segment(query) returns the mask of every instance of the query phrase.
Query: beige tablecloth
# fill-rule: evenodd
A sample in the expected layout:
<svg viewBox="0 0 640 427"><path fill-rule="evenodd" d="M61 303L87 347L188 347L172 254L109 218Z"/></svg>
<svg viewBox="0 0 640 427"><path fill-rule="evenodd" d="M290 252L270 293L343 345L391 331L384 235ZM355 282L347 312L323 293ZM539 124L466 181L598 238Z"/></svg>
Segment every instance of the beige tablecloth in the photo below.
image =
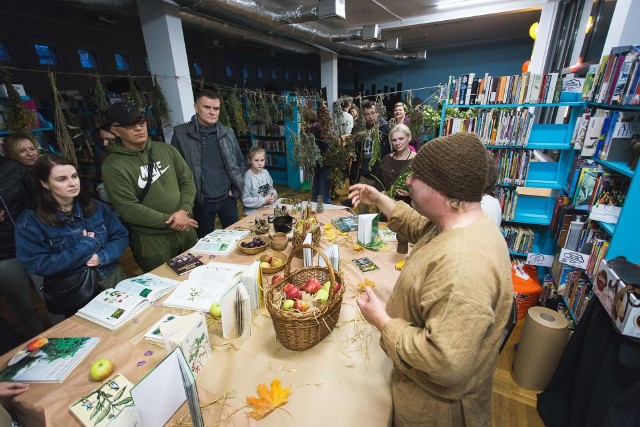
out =
<svg viewBox="0 0 640 427"><path fill-rule="evenodd" d="M367 278L376 282L375 290L387 300L399 273L393 267L406 256L395 253L395 242L390 243L381 251L354 251L349 237L339 237L335 242L340 244L341 270L347 284L337 328L319 344L303 352L287 350L277 340L267 309L256 310L253 314L252 336L245 339L226 340L221 338L221 324L213 319L208 320L213 354L197 378L202 406L209 404L203 412L207 426L223 425L306 426L390 426L392 411L390 388L391 363L379 346L380 334L363 320L356 306L357 284ZM186 310L164 307L157 302L114 332L75 316L44 332L41 336L100 336L101 342L62 384L32 384L30 390L7 403L27 425L73 426L78 424L68 409L69 404L99 385L89 379L88 368L92 360L106 356L115 362L116 369L135 384L166 356L165 349L142 338L147 330L166 313L187 314ZM258 422L244 414L252 409L246 405L246 396L255 396L258 383L270 384L274 378L281 378L283 386L291 386L289 402ZM261 255L244 255L236 249L228 256L216 256L214 261L248 264ZM381 269L364 275L350 260L367 256ZM231 226L230 228L250 228L254 218L272 213L263 209ZM317 218L324 224L337 217L348 215L343 209L320 213ZM164 264L153 272L157 274L183 281L187 276L179 277ZM5 366L14 351L0 357L0 366ZM301 259L293 259L292 270L302 267ZM181 418L187 411L184 406L173 419ZM324 234L320 247L329 245ZM204 255L201 260L208 262L210 256ZM154 353L150 356L144 355L149 349ZM290 254L292 249L290 244L285 253ZM351 233L351 239L355 242L355 233ZM264 278L270 282L271 274Z"/></svg>

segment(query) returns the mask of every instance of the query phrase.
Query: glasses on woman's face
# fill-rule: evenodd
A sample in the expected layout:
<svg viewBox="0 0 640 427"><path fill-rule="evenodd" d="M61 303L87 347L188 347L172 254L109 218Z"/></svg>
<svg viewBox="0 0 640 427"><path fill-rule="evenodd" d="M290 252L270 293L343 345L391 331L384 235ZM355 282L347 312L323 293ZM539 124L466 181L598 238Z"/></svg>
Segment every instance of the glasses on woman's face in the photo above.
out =
<svg viewBox="0 0 640 427"><path fill-rule="evenodd" d="M136 127L136 126L140 126L143 127L147 125L147 122L145 117L143 117L135 121L130 124L126 125L115 124L114 126L120 127L126 130L130 130Z"/></svg>

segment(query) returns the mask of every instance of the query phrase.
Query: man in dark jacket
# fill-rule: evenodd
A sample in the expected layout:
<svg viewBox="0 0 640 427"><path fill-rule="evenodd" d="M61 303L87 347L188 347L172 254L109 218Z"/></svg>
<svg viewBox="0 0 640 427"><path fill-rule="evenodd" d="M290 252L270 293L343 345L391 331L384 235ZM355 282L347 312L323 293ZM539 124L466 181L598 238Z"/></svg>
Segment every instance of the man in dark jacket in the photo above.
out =
<svg viewBox="0 0 640 427"><path fill-rule="evenodd" d="M0 290L16 312L18 320L26 338L31 338L44 330L43 325L36 312L36 308L32 296L31 283L25 269L17 259L15 253L14 222L23 210L30 208L35 196L32 175L22 163L7 157L0 157Z"/></svg>
<svg viewBox="0 0 640 427"><path fill-rule="evenodd" d="M205 88L196 95L194 107L196 113L189 122L175 127L171 143L183 156L193 175L196 187L196 196L193 216L199 225L197 232L200 238L214 230L217 214L223 229L239 220L237 201L242 192L246 165L232 129L218 122L221 105L220 95Z"/></svg>

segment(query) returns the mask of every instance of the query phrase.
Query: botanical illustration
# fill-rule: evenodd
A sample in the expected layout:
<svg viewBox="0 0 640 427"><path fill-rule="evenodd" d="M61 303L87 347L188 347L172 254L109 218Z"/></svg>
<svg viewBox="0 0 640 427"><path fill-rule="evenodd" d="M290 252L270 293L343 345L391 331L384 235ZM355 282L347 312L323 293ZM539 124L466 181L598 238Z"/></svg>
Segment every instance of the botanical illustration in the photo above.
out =
<svg viewBox="0 0 640 427"><path fill-rule="evenodd" d="M130 393L132 385L128 380L121 375L117 375L86 396L71 405L71 409L75 415L83 421L86 425L96 427L122 425L122 420L118 418L128 417L134 406Z"/></svg>

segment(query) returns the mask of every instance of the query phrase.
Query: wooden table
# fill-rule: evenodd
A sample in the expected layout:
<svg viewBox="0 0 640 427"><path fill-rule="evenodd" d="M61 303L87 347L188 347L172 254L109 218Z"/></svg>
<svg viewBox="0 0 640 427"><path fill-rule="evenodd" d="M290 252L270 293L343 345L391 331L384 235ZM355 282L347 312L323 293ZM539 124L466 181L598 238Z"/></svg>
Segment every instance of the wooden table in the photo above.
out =
<svg viewBox="0 0 640 427"><path fill-rule="evenodd" d="M346 288L338 324L331 334L314 347L302 352L288 350L277 341L271 320L265 308L253 312L253 335L246 339L225 340L221 338L221 324L210 318L209 329L213 350L212 356L197 378L202 406L211 403L204 410L206 425L321 426L386 426L391 424L392 408L390 389L391 363L379 346L380 333L362 319L355 302L359 282L363 282L365 277L350 260L367 256L381 268L365 276L376 283L375 290L387 300L399 273L393 267L406 256L395 252L396 243L388 243L386 248L378 252L365 250L356 252L346 236L335 241L340 243L341 271L345 278ZM107 357L115 361L116 369L135 384L167 355L163 348L144 339L145 332L166 313L188 314L186 310L164 307L158 302L113 332L75 316L44 332L41 336L100 336L102 341L62 384L32 384L29 391L14 398L8 405L27 426L47 425L56 426L78 425L68 409L69 404L99 385L89 380L89 364L96 358ZM258 383L269 385L274 378L281 378L283 386L291 386L289 402L258 422L247 416L246 396L255 396ZM217 256L214 261L248 264L261 255L247 256L235 249L229 256ZM249 229L255 216L266 216L270 211L261 210L229 227ZM327 210L317 216L320 222L325 223L336 217L348 215L344 210ZM186 278L177 276L165 264L152 272L179 280ZM5 366L15 350L0 357L0 366ZM292 261L292 271L302 266L300 258ZM187 412L184 406L173 419L179 418ZM328 243L323 235L320 247L326 247ZM290 244L284 253L289 255L292 249ZM144 356L148 350L154 351L151 356ZM210 257L206 255L201 258L206 262ZM355 242L355 232L350 236Z"/></svg>

